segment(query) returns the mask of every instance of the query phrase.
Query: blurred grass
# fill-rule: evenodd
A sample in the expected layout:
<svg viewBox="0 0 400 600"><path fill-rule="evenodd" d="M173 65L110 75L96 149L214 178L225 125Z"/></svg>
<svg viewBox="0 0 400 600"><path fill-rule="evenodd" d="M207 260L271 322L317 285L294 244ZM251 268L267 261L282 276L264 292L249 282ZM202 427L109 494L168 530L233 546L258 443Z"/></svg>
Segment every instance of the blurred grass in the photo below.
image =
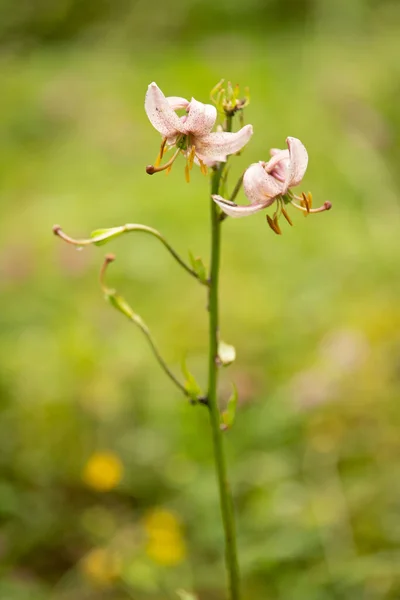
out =
<svg viewBox="0 0 400 600"><path fill-rule="evenodd" d="M367 20L362 10L368 3L358 2L359 14L321 7L311 20L290 21L287 28L270 27L266 36L250 21L245 32L239 30L240 12L235 8L235 22L222 33L201 22L190 40L187 27L179 29L178 46L155 36L169 21L159 17L152 44L127 40L128 23L120 22L107 33L56 45L38 43L23 52L19 44L4 47L0 60L1 109L0 114L1 277L0 404L0 598L11 600L159 599L173 597L176 588L195 589L203 599L223 597L222 542L206 412L186 405L157 369L144 339L103 302L96 278L105 248L92 248L79 252L51 237L51 225L59 222L68 233L79 236L101 227L139 221L157 228L184 254L187 248L208 260L208 181L195 171L189 187L183 179L183 164L177 163L169 176L147 177L143 168L156 157L160 140L142 111L145 88L154 79L166 94L208 99L208 91L221 77L250 86L252 102L245 116L256 131L243 156L232 161L231 182L251 162L268 157L269 146L283 147L287 134L301 138L311 157L305 183L318 205L329 198L333 211L307 219L294 214L295 226L279 238L271 232L262 216L224 223L222 294L222 338L237 347L237 362L222 374L221 396L228 398L231 379L238 385L241 401L238 419L227 440L235 496L246 597L283 600L394 599L399 598L399 406L400 325L398 261L399 217L399 23L396 3L376 3ZM110 280L148 322L170 365L178 371L183 354L199 380L205 382L206 320L204 291L182 273L155 241L135 234L109 246L119 259L110 269ZM113 453L123 467L123 481L110 492L97 492L83 479L88 462L102 452ZM148 511L168 510L167 525L148 533ZM175 565L156 562L172 546L187 555ZM148 536L158 549L148 554ZM138 11L151 31L150 16Z"/></svg>

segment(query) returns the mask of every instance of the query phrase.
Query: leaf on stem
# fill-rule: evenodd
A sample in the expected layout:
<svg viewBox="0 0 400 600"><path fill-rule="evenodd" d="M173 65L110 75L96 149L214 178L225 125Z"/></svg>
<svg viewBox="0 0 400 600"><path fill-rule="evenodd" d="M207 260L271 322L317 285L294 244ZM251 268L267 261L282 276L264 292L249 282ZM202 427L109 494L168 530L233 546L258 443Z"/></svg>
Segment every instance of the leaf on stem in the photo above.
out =
<svg viewBox="0 0 400 600"><path fill-rule="evenodd" d="M184 386L191 399L198 401L198 398L202 396L202 391L199 385L194 377L190 372L187 367L185 358L183 358L181 366L182 372L185 379Z"/></svg>
<svg viewBox="0 0 400 600"><path fill-rule="evenodd" d="M110 240L115 238L124 233L124 227L114 227L110 228L98 229L91 232L90 236L93 240L93 245L100 246L106 244ZM92 238L100 238L97 240Z"/></svg>
<svg viewBox="0 0 400 600"><path fill-rule="evenodd" d="M125 299L121 296L113 289L106 290L105 297L106 299L111 305L128 318L133 321L143 329L147 329L147 327L140 316L134 312Z"/></svg>
<svg viewBox="0 0 400 600"><path fill-rule="evenodd" d="M219 363L223 366L228 366L234 362L236 358L236 352L235 347L220 340L218 346L218 357Z"/></svg>
<svg viewBox="0 0 400 600"><path fill-rule="evenodd" d="M223 431L229 428L233 425L235 419L238 400L238 392L235 384L232 384L232 389L233 387L232 393L227 403L226 409L222 412L221 417L221 424L220 426Z"/></svg>
<svg viewBox="0 0 400 600"><path fill-rule="evenodd" d="M201 258L199 257L194 257L194 256L189 250L189 257L191 266L193 270L196 274L199 279L202 283L207 283L207 273L206 268Z"/></svg>

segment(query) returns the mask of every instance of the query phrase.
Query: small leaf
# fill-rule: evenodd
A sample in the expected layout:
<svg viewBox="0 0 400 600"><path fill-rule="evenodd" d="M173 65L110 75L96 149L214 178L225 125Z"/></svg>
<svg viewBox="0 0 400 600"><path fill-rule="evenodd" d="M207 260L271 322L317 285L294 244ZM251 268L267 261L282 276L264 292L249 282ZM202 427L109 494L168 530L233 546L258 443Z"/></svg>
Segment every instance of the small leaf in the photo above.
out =
<svg viewBox="0 0 400 600"><path fill-rule="evenodd" d="M218 357L220 362L222 366L227 366L231 364L235 361L236 357L236 352L235 347L224 342L220 339L218 346Z"/></svg>
<svg viewBox="0 0 400 600"><path fill-rule="evenodd" d="M227 403L226 409L222 412L221 417L221 429L226 429L230 428L233 424L235 419L238 400L238 392L235 384L232 384L233 389L230 397Z"/></svg>
<svg viewBox="0 0 400 600"><path fill-rule="evenodd" d="M206 283L207 281L207 273L206 268L201 258L199 257L194 257L194 256L190 251L189 254L190 261L192 268L198 277L200 281Z"/></svg>
<svg viewBox="0 0 400 600"><path fill-rule="evenodd" d="M185 378L184 386L187 391L189 395L192 399L197 401L200 396L202 396L202 391L199 385L194 377L190 372L187 367L186 363L185 358L183 358L181 368L182 368L182 372Z"/></svg>
<svg viewBox="0 0 400 600"><path fill-rule="evenodd" d="M113 290L108 290L106 294L106 299L111 305L128 318L133 321L143 329L147 329L147 327L139 315L134 312L125 299Z"/></svg>
<svg viewBox="0 0 400 600"><path fill-rule="evenodd" d="M114 238L119 236L123 231L123 227L113 227L115 228L98 229L91 232L90 237L93 238L102 238L98 240L93 242L94 245L99 246L106 244L110 240Z"/></svg>

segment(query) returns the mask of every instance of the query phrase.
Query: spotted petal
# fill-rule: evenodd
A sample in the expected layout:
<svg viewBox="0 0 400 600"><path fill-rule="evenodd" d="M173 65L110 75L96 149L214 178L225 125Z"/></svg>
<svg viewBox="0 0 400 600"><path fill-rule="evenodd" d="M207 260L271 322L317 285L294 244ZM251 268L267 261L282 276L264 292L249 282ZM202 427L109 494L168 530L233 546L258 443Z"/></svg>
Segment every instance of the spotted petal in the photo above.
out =
<svg viewBox="0 0 400 600"><path fill-rule="evenodd" d="M280 150L275 148L270 150L270 153L272 157L266 164L265 167L266 172L271 174L273 177L282 182L285 182L290 159L289 150Z"/></svg>
<svg viewBox="0 0 400 600"><path fill-rule="evenodd" d="M224 213L231 217L236 218L245 217L260 211L267 207L270 203L269 200L248 205L238 205L234 203L229 201L218 195L213 195L212 198L220 207Z"/></svg>
<svg viewBox="0 0 400 600"><path fill-rule="evenodd" d="M177 133L182 132L182 124L180 119L173 109L165 96L157 85L154 82L149 85L145 99L145 110L150 121L157 131L164 137L171 138L177 135Z"/></svg>
<svg viewBox="0 0 400 600"><path fill-rule="evenodd" d="M268 206L274 201L275 197L282 193L282 183L278 181L275 177L266 172L265 163L259 162L251 165L245 172L243 182L244 191L251 204L257 204L262 203Z"/></svg>
<svg viewBox="0 0 400 600"><path fill-rule="evenodd" d="M170 96L172 97L166 97L166 99L171 108L175 111L179 109L186 109L190 103L187 99L180 97Z"/></svg>
<svg viewBox="0 0 400 600"><path fill-rule="evenodd" d="M284 187L285 191L291 187L297 186L302 180L306 171L308 163L308 153L301 141L296 138L288 137L286 141L289 149L290 160L288 165Z"/></svg>
<svg viewBox="0 0 400 600"><path fill-rule="evenodd" d="M196 147L196 154L201 158L211 159L215 161L225 161L227 156L228 155L236 153L244 147L252 135L253 129L251 125L246 125L237 132L233 133L229 132L215 132L199 137L196 136L194 143Z"/></svg>
<svg viewBox="0 0 400 600"><path fill-rule="evenodd" d="M184 127L186 131L200 137L210 133L215 123L217 116L217 111L215 107L211 105L202 103L192 98L188 108L188 115L184 123Z"/></svg>

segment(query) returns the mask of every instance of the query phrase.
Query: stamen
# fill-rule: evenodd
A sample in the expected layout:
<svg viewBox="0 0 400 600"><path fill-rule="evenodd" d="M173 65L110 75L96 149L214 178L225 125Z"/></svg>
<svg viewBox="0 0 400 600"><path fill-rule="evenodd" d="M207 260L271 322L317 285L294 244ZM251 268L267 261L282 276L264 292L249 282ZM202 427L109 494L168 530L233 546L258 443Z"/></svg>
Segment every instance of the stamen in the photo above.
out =
<svg viewBox="0 0 400 600"><path fill-rule="evenodd" d="M287 222L292 226L293 226L293 223L289 216L289 215L283 206L282 205L281 210L283 215Z"/></svg>
<svg viewBox="0 0 400 600"><path fill-rule="evenodd" d="M282 201L281 197L277 197L277 207L275 212L273 216L274 222L275 220L277 221L280 216L282 207Z"/></svg>
<svg viewBox="0 0 400 600"><path fill-rule="evenodd" d="M193 144L190 149L190 152L186 154L186 155L185 178L187 183L190 183L190 170L192 169L194 161L195 153L195 147Z"/></svg>
<svg viewBox="0 0 400 600"><path fill-rule="evenodd" d="M192 168L194 163L195 153L195 146L193 145L192 144L190 152L187 159L188 161L188 166L191 171Z"/></svg>
<svg viewBox="0 0 400 600"><path fill-rule="evenodd" d="M200 158L198 158L200 165L201 173L206 176L208 172L207 166L204 163Z"/></svg>
<svg viewBox="0 0 400 600"><path fill-rule="evenodd" d="M266 215L267 221L270 227L277 235L281 235L282 233L280 229L279 225L275 219L276 218L272 219L269 215Z"/></svg>
<svg viewBox="0 0 400 600"><path fill-rule="evenodd" d="M172 157L168 162L161 166L153 165L148 165L146 168L146 173L152 175L152 174L166 170L173 166L172 165L176 159L181 150L178 148Z"/></svg>
<svg viewBox="0 0 400 600"><path fill-rule="evenodd" d="M310 207L308 199L305 193L303 191L302 193L302 201L301 199L300 205L306 208L307 213L308 215L310 211Z"/></svg>
<svg viewBox="0 0 400 600"><path fill-rule="evenodd" d="M282 235L282 232L280 228L278 220L278 216L276 214L273 220L277 234Z"/></svg>
<svg viewBox="0 0 400 600"><path fill-rule="evenodd" d="M165 138L167 137L163 138L159 153L154 164L155 168L159 166L164 154L167 138Z"/></svg>
<svg viewBox="0 0 400 600"><path fill-rule="evenodd" d="M185 166L185 179L187 183L190 183L190 169L188 163Z"/></svg>
<svg viewBox="0 0 400 600"><path fill-rule="evenodd" d="M330 210L332 208L332 204L330 201L326 201L321 207L313 209L308 208L308 210L303 206L298 205L296 202L292 201L291 200L291 204L296 208L301 211L309 214L314 213L318 213Z"/></svg>

